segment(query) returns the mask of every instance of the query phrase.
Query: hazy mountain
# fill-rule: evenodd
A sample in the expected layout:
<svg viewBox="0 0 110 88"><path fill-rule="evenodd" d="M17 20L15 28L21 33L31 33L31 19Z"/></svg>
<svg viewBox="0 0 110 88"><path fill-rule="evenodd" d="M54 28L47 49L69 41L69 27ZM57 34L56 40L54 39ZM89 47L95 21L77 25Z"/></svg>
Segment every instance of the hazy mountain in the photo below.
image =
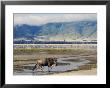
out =
<svg viewBox="0 0 110 88"><path fill-rule="evenodd" d="M43 25L37 26L33 26L24 24L22 25L18 25L14 26L14 39L22 38L31 39L29 38L33 39L35 38L39 40L39 39L48 40L68 40L72 41L70 40L81 39L96 39L97 37L97 22L95 21L79 21L75 22L62 22L52 23L48 23Z"/></svg>

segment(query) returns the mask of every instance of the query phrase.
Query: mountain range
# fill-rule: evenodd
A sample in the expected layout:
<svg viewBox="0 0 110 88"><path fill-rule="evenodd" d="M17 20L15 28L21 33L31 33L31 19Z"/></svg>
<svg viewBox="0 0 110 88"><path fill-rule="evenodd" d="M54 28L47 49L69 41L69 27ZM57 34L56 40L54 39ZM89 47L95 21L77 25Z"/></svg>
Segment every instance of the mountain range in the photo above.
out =
<svg viewBox="0 0 110 88"><path fill-rule="evenodd" d="M14 39L33 39L43 41L57 41L64 40L68 41L66 40L70 41L80 39L80 40L83 39L96 40L97 38L97 21L77 21L73 22L57 22L49 23L41 25L29 25L25 24L19 25L15 25L13 31L14 29L13 37L14 35Z"/></svg>

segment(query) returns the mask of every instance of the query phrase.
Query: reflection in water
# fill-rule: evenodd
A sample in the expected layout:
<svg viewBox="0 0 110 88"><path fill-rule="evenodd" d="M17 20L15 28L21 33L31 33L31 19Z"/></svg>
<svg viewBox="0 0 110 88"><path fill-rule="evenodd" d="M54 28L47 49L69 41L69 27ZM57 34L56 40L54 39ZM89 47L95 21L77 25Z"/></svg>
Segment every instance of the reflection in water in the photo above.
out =
<svg viewBox="0 0 110 88"><path fill-rule="evenodd" d="M46 75L56 73L70 71L76 69L80 66L84 65L90 62L91 61L89 61L85 59L80 58L82 59L78 59L78 61L70 61L74 58L69 57L67 58L60 58L58 59L58 63L63 63L63 65L60 65L56 66L51 68L53 69L49 68L50 70L50 72L48 72L48 67L47 66L43 67L43 71L42 71L39 69L38 69L34 71L32 71L32 67L33 68L35 64L30 64L22 66L25 68L21 71L18 71L14 72L14 75Z"/></svg>

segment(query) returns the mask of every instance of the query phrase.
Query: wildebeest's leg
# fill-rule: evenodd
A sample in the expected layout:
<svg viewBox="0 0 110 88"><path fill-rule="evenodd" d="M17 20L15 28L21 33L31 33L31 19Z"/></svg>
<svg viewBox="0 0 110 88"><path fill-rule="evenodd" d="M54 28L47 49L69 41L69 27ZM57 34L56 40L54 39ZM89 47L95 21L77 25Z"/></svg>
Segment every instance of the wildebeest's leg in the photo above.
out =
<svg viewBox="0 0 110 88"><path fill-rule="evenodd" d="M48 72L50 72L49 67L48 65Z"/></svg>
<svg viewBox="0 0 110 88"><path fill-rule="evenodd" d="M36 63L32 70L34 71L36 68L37 64Z"/></svg>
<svg viewBox="0 0 110 88"><path fill-rule="evenodd" d="M43 71L43 66L41 66L41 70Z"/></svg>
<svg viewBox="0 0 110 88"><path fill-rule="evenodd" d="M39 69L43 71L42 65L38 64L37 67Z"/></svg>
<svg viewBox="0 0 110 88"><path fill-rule="evenodd" d="M48 72L50 72L49 67L50 67L50 63L48 61Z"/></svg>

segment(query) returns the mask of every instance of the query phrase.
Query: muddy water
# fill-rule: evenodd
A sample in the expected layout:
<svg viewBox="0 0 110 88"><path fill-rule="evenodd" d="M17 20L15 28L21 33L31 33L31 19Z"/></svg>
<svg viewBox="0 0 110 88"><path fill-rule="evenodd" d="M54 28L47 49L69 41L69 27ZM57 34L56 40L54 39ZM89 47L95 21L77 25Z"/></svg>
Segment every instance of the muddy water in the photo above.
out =
<svg viewBox="0 0 110 88"><path fill-rule="evenodd" d="M73 59L73 57L67 57L69 58L65 57L67 58L59 58L57 62L60 63L64 64L63 65L59 65L54 67L51 68L53 69L49 68L50 72L48 72L48 67L46 66L43 67L43 71L40 69L38 69L34 71L32 71L32 68L36 65L34 64L30 64L22 66L25 68L21 71L18 71L14 72L14 75L47 75L57 73L69 71L76 69L80 66L84 65L90 62L90 61L87 60L83 58L79 58L78 59L78 61L70 61L68 60L73 60ZM77 59L77 58L74 58L75 59Z"/></svg>

